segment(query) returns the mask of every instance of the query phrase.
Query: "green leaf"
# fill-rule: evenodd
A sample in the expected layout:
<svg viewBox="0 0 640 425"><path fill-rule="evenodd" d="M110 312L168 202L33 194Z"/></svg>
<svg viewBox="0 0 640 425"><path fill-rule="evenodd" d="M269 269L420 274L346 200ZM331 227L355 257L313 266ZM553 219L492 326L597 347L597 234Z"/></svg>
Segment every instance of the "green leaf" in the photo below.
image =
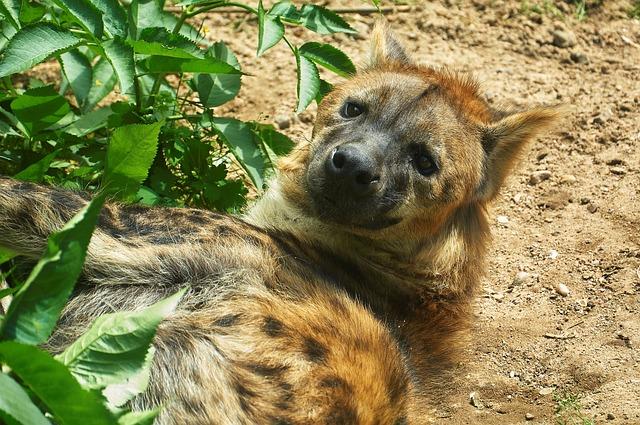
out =
<svg viewBox="0 0 640 425"><path fill-rule="evenodd" d="M49 23L39 23L32 25L23 27L9 42L2 55L2 60L0 63L0 77L2 77L27 70L51 56L56 55L73 48L80 44L82 41L74 36L71 32L59 28Z"/></svg>
<svg viewBox="0 0 640 425"><path fill-rule="evenodd" d="M226 74L240 74L242 73L224 61L210 57L199 59L187 59L152 55L146 59L146 64L149 72L154 73L177 73L192 72L203 73Z"/></svg>
<svg viewBox="0 0 640 425"><path fill-rule="evenodd" d="M158 326L162 321L174 311L187 288L145 309L131 312L121 312L103 315L95 320L87 332L85 333L55 358L66 365L83 387L96 389L105 387L111 384L120 383L142 371L147 359L147 355Z"/></svg>
<svg viewBox="0 0 640 425"><path fill-rule="evenodd" d="M23 170L13 176L15 178L19 180L25 181L36 182L41 182L52 161L53 161L59 152L59 149L52 152L44 157L38 161L30 165Z"/></svg>
<svg viewBox="0 0 640 425"><path fill-rule="evenodd" d="M118 425L152 425L156 417L157 417L161 410L160 407L152 410L144 411L129 412L122 416L118 420Z"/></svg>
<svg viewBox="0 0 640 425"><path fill-rule="evenodd" d="M240 164L245 170L259 192L263 189L265 168L265 159L262 154L259 143L256 139L256 135L251 130L250 126L246 123L232 118L212 117L211 122L223 143L229 148Z"/></svg>
<svg viewBox="0 0 640 425"><path fill-rule="evenodd" d="M267 50L279 42L284 37L284 26L278 16L270 15L266 13L260 0L258 7L258 22L259 26L257 56L259 56Z"/></svg>
<svg viewBox="0 0 640 425"><path fill-rule="evenodd" d="M335 13L324 7L319 5L309 4L304 4L301 9L301 23L307 28L319 34L330 34L339 32L356 34L358 32L352 28L348 23Z"/></svg>
<svg viewBox="0 0 640 425"><path fill-rule="evenodd" d="M79 137L84 136L106 126L108 123L108 118L116 113L111 108L111 106L106 106L83 115L80 118L64 128L63 132Z"/></svg>
<svg viewBox="0 0 640 425"><path fill-rule="evenodd" d="M42 5L35 2L31 2L28 0L22 0L19 17L20 21L23 25L27 25L38 21L42 18L47 11L46 7Z"/></svg>
<svg viewBox="0 0 640 425"><path fill-rule="evenodd" d="M299 51L296 51L297 73L297 97L298 95L297 112L299 113L305 110L307 107L316 97L320 88L320 81L318 69L315 64L304 56L301 56Z"/></svg>
<svg viewBox="0 0 640 425"><path fill-rule="evenodd" d="M172 32L178 22L178 18L171 13L163 11L164 4L164 0L137 0L132 2L132 15L133 25L137 30L138 37L144 29L152 27L163 27ZM197 41L201 38L197 30L186 23L183 23L180 30L180 34L193 41Z"/></svg>
<svg viewBox="0 0 640 425"><path fill-rule="evenodd" d="M165 28L159 27L152 27L150 28L145 28L140 34L139 40L151 43L157 43L166 48L175 50L178 49L190 56L176 56L170 54L166 56L194 58L192 57L200 58L204 57L205 52L201 49L193 42L184 36L179 34L174 34ZM155 54L154 52L147 53L141 51L138 53Z"/></svg>
<svg viewBox="0 0 640 425"><path fill-rule="evenodd" d="M69 113L71 109L66 99L58 94L53 88L53 86L44 86L28 90L11 102L11 107L14 114L27 131L29 135L33 135L50 126L58 122Z"/></svg>
<svg viewBox="0 0 640 425"><path fill-rule="evenodd" d="M254 129L262 140L273 152L275 154L279 156L285 155L289 153L295 145L291 139L285 135L279 132L271 125L260 124L256 123Z"/></svg>
<svg viewBox="0 0 640 425"><path fill-rule="evenodd" d="M123 38L126 38L128 29L126 12L117 0L89 0L94 7L101 12L104 24L104 25L111 35Z"/></svg>
<svg viewBox="0 0 640 425"><path fill-rule="evenodd" d="M108 145L105 168L102 185L108 193L116 193L122 199L127 199L137 192L141 184L146 178L157 151L158 137L163 121L151 124L133 124L124 126L115 130Z"/></svg>
<svg viewBox="0 0 640 425"><path fill-rule="evenodd" d="M148 55L153 55L169 57L189 59L196 58L194 55L183 50L166 46L158 42L150 42L142 40L129 40L128 42L136 53Z"/></svg>
<svg viewBox="0 0 640 425"><path fill-rule="evenodd" d="M6 18L16 30L20 30L20 22L21 4L20 0L0 0L0 14Z"/></svg>
<svg viewBox="0 0 640 425"><path fill-rule="evenodd" d="M0 373L0 416L7 415L19 423L25 425L50 425L50 423L40 411L33 403L22 387L10 377L4 373Z"/></svg>
<svg viewBox="0 0 640 425"><path fill-rule="evenodd" d="M271 8L268 13L269 15L276 16L283 20L293 23L300 23L301 14L293 4L289 1L281 1L274 4Z"/></svg>
<svg viewBox="0 0 640 425"><path fill-rule="evenodd" d="M112 425L116 420L103 404L100 396L96 393L82 389L80 385L73 377L64 365L54 359L47 353L35 347L18 343L13 341L0 342L0 361L10 367L13 373L39 398L56 420L56 422L65 425Z"/></svg>
<svg viewBox="0 0 640 425"><path fill-rule="evenodd" d="M355 74L356 69L353 63L347 55L340 50L328 44L323 44L316 42L307 42L299 48L299 52L301 55L339 75L346 77Z"/></svg>
<svg viewBox="0 0 640 425"><path fill-rule="evenodd" d="M111 64L103 56L94 66L92 78L92 84L85 104L82 110L86 112L92 109L113 90L117 81L117 76Z"/></svg>
<svg viewBox="0 0 640 425"><path fill-rule="evenodd" d="M87 248L104 199L100 195L82 209L60 230L49 237L45 253L33 269L25 283L16 294L7 313L2 329L2 335L6 338L29 344L40 344L48 339L82 269Z"/></svg>
<svg viewBox="0 0 640 425"><path fill-rule="evenodd" d="M322 79L320 79L320 87L317 94L315 99L317 104L320 104L323 98L333 89L333 85Z"/></svg>
<svg viewBox="0 0 640 425"><path fill-rule="evenodd" d="M215 107L223 104L233 99L239 92L241 84L241 75L215 74L196 74L193 79L196 91L198 92L200 101L205 107ZM237 69L240 69L240 65L236 57L226 45L221 42L217 42L208 50L208 54L217 59L225 62Z"/></svg>
<svg viewBox="0 0 640 425"><path fill-rule="evenodd" d="M0 247L0 264L3 264L15 257L18 255L15 252L11 251L6 248L2 247Z"/></svg>
<svg viewBox="0 0 640 425"><path fill-rule="evenodd" d="M135 74L135 67L133 53L133 49L119 38L112 39L102 43L106 59L110 62L117 76L120 86L120 90L122 94L129 93L134 84Z"/></svg>
<svg viewBox="0 0 640 425"><path fill-rule="evenodd" d="M90 92L92 83L92 77L93 71L89 59L76 49L63 54L60 57L62 68L65 75L77 100L78 106L82 107L86 101Z"/></svg>
<svg viewBox="0 0 640 425"><path fill-rule="evenodd" d="M102 392L110 404L117 407L123 406L132 399L146 390L149 383L153 358L155 354L155 348L151 345L147 352L145 360L139 372L129 377L123 382L108 385Z"/></svg>
<svg viewBox="0 0 640 425"><path fill-rule="evenodd" d="M100 12L90 3L86 0L53 0L55 4L67 12L91 35L98 39L102 37L103 31L103 22Z"/></svg>

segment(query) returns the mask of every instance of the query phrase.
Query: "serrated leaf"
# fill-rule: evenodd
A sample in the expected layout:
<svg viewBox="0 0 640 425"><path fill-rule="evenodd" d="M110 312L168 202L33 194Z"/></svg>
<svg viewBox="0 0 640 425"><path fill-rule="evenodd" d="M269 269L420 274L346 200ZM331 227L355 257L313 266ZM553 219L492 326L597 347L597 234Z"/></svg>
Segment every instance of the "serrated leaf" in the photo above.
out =
<svg viewBox="0 0 640 425"><path fill-rule="evenodd" d="M258 21L259 27L258 40L257 55L259 56L267 50L279 42L284 37L284 26L278 16L267 14L264 9L261 0L260 1L258 7Z"/></svg>
<svg viewBox="0 0 640 425"><path fill-rule="evenodd" d="M117 82L117 76L111 64L102 56L95 65L93 69L92 78L92 84L85 104L82 110L86 112L92 109L113 90Z"/></svg>
<svg viewBox="0 0 640 425"><path fill-rule="evenodd" d="M264 143L270 148L275 155L281 156L289 153L295 145L291 139L285 135L279 132L271 125L260 124L256 123L255 126L255 130Z"/></svg>
<svg viewBox="0 0 640 425"><path fill-rule="evenodd" d="M19 180L25 181L36 182L41 182L52 161L53 161L59 152L59 149L52 152L44 157L38 161L30 165L23 170L13 176L15 178Z"/></svg>
<svg viewBox="0 0 640 425"><path fill-rule="evenodd" d="M71 110L67 100L56 92L52 86L44 86L27 90L11 102L11 108L13 113L22 125L29 135L34 135L59 121L68 114Z"/></svg>
<svg viewBox="0 0 640 425"><path fill-rule="evenodd" d="M209 120L222 141L229 149L247 173L258 191L262 191L264 183L264 175L266 165L259 142L248 124L244 122L231 118L221 117L213 117Z"/></svg>
<svg viewBox="0 0 640 425"><path fill-rule="evenodd" d="M117 0L89 0L94 7L101 12L104 25L111 35L123 38L126 38L127 34L127 18L125 10Z"/></svg>
<svg viewBox="0 0 640 425"><path fill-rule="evenodd" d="M97 393L84 390L73 377L63 364L57 361L47 353L35 347L18 343L13 341L0 342L0 362L6 364L37 397L54 417L57 423L68 425L111 425L117 421L104 405L102 400Z"/></svg>
<svg viewBox="0 0 640 425"><path fill-rule="evenodd" d="M218 59L207 57L200 59L185 59L153 55L146 59L146 65L149 72L154 73L176 73L193 72L204 73L227 74L240 74L242 73L227 63Z"/></svg>
<svg viewBox="0 0 640 425"><path fill-rule="evenodd" d="M2 327L2 335L6 338L29 344L40 344L48 339L82 269L87 248L104 199L100 195L80 210L60 231L54 233L49 237L45 252L32 271L22 287L16 294L10 306Z"/></svg>
<svg viewBox="0 0 640 425"><path fill-rule="evenodd" d="M2 60L0 63L0 77L24 71L31 68L49 57L71 49L79 45L82 41L74 36L71 32L59 28L49 23L38 23L33 25L23 27L9 42L2 54Z"/></svg>
<svg viewBox="0 0 640 425"><path fill-rule="evenodd" d="M72 16L85 30L98 39L102 37L103 31L103 22L100 12L90 3L86 0L53 0L53 2Z"/></svg>
<svg viewBox="0 0 640 425"><path fill-rule="evenodd" d="M193 78L195 89L198 93L200 101L205 107L215 107L223 104L233 99L239 92L241 84L241 75L209 74L196 74ZM218 42L208 49L208 54L216 59L224 61L236 69L240 69L240 65L236 57L224 43Z"/></svg>
<svg viewBox="0 0 640 425"><path fill-rule="evenodd" d="M322 79L320 79L320 86L315 101L316 99L317 104L320 104L323 98L333 89L333 85Z"/></svg>
<svg viewBox="0 0 640 425"><path fill-rule="evenodd" d="M109 193L115 193L122 199L126 199L135 194L146 177L156 154L158 143L158 136L163 123L158 122L151 124L133 124L124 126L115 130L110 140L107 150L105 170L102 182L103 188Z"/></svg>
<svg viewBox="0 0 640 425"><path fill-rule="evenodd" d="M130 312L121 312L103 315L95 320L87 332L70 345L66 350L55 358L66 365L83 387L96 389L119 383L141 372L144 365L148 364L147 355L158 326L164 319L174 311L186 290L185 288L175 294L142 310Z"/></svg>
<svg viewBox="0 0 640 425"><path fill-rule="evenodd" d="M106 106L104 107L87 113L81 116L80 118L64 128L63 132L79 137L84 136L106 126L108 123L108 118L114 113L110 106Z"/></svg>
<svg viewBox="0 0 640 425"><path fill-rule="evenodd" d="M299 51L296 51L297 71L297 93L298 97L297 108L297 113L303 112L314 99L315 99L320 88L320 79L318 70L315 64L310 60L305 57L300 55Z"/></svg>
<svg viewBox="0 0 640 425"><path fill-rule="evenodd" d="M173 34L164 28L156 27L143 29L138 40L128 40L128 42L134 49L135 53L182 58L200 58L204 57L204 52L198 48L196 44L192 42L184 36Z"/></svg>
<svg viewBox="0 0 640 425"><path fill-rule="evenodd" d="M91 89L93 71L89 59L76 49L63 54L60 57L63 72L76 98L78 105L82 108L88 97Z"/></svg>
<svg viewBox="0 0 640 425"><path fill-rule="evenodd" d="M115 38L104 42L102 44L106 58L112 66L118 79L120 86L120 90L122 94L129 93L134 85L135 73L135 66L133 54L133 49L119 38Z"/></svg>
<svg viewBox="0 0 640 425"><path fill-rule="evenodd" d="M316 42L308 42L301 46L299 49L300 54L305 57L339 75L346 77L355 74L356 69L353 63L347 55L340 50L328 44L324 44Z"/></svg>
<svg viewBox="0 0 640 425"><path fill-rule="evenodd" d="M6 17L6 18L16 30L20 30L20 20L19 18L21 10L21 4L20 0L0 0L0 14Z"/></svg>
<svg viewBox="0 0 640 425"><path fill-rule="evenodd" d="M281 1L274 4L268 12L269 15L276 16L283 20L294 23L300 23L301 13L297 10L296 6L289 1Z"/></svg>
<svg viewBox="0 0 640 425"><path fill-rule="evenodd" d="M347 22L334 12L320 5L308 4L304 4L301 9L301 17L300 19L303 26L319 34L330 34L339 32L346 33L358 33Z"/></svg>
<svg viewBox="0 0 640 425"><path fill-rule="evenodd" d="M21 24L26 25L39 21L44 15L47 11L46 7L42 5L35 2L31 2L28 0L22 0L20 11L19 19Z"/></svg>
<svg viewBox="0 0 640 425"><path fill-rule="evenodd" d="M40 411L33 403L22 387L10 377L4 373L0 373L0 416L7 415L20 424L27 425L50 425L50 423Z"/></svg>
<svg viewBox="0 0 640 425"><path fill-rule="evenodd" d="M138 37L144 28L157 27L164 27L169 31L173 31L179 18L170 13L163 11L164 1L154 0L137 0L132 3L132 13L133 23L137 30ZM187 23L183 23L180 30L180 34L193 41L197 41L200 37L197 30Z"/></svg>

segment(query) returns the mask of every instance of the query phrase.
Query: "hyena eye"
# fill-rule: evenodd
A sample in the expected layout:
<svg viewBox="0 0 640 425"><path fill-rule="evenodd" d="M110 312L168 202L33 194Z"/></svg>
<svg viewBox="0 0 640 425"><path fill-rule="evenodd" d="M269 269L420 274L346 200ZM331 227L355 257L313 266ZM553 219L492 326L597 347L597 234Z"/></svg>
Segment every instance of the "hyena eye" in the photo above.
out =
<svg viewBox="0 0 640 425"><path fill-rule="evenodd" d="M355 103L351 102L346 102L343 106L340 111L340 115L344 118L354 118L360 115L364 112L363 107Z"/></svg>
<svg viewBox="0 0 640 425"><path fill-rule="evenodd" d="M430 176L434 174L438 170L437 166L432 158L429 154L423 152L419 152L414 156L413 161L414 165L416 169L421 175L426 176Z"/></svg>

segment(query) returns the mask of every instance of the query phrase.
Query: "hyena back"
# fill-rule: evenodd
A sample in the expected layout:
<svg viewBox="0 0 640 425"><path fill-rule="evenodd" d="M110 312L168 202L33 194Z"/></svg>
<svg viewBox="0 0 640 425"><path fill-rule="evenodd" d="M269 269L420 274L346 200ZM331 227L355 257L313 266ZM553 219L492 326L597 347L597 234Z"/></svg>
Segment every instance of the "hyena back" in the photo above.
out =
<svg viewBox="0 0 640 425"><path fill-rule="evenodd" d="M428 422L427 412L465 337L470 320L470 305L482 273L489 234L485 212L528 142L559 117L556 108L540 108L512 114L492 110L478 93L477 85L467 76L414 64L383 24L374 29L371 65L329 93L320 106L311 142L301 143L292 154L281 162L279 175L262 199L242 218L191 209L151 208L106 204L88 250L83 276L47 348L57 353L82 332L95 317L108 312L142 308L188 285L189 289L175 314L162 323L154 342L156 352L148 390L133 401L134 409L165 405L159 424L416 424ZM0 244L28 257L38 258L48 237L88 201L83 195L0 178Z"/></svg>

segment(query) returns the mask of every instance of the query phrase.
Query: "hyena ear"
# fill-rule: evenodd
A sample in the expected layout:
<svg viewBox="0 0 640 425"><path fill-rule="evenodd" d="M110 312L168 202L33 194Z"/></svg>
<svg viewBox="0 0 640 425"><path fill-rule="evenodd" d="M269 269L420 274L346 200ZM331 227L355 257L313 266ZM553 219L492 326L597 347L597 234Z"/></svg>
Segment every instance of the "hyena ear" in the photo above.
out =
<svg viewBox="0 0 640 425"><path fill-rule="evenodd" d="M387 22L383 18L376 21L372 31L371 38L370 67L375 67L390 62L396 62L408 64L412 64L412 61L405 51L401 44L395 38Z"/></svg>
<svg viewBox="0 0 640 425"><path fill-rule="evenodd" d="M531 140L553 126L565 113L565 107L543 107L512 114L501 114L505 116L492 123L482 127L482 143L485 154L482 180L477 192L478 199L487 202L492 200L496 197L506 178L517 164Z"/></svg>

